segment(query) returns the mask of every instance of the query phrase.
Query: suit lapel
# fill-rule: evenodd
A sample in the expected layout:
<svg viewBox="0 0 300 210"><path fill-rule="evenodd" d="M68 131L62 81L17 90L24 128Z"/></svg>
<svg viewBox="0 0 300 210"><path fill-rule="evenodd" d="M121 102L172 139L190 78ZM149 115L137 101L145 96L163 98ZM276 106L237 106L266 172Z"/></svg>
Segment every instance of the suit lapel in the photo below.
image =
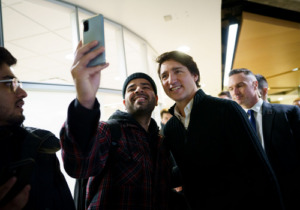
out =
<svg viewBox="0 0 300 210"><path fill-rule="evenodd" d="M274 114L275 114L272 108L271 104L264 102L263 101L262 110L262 117L263 133L265 148L267 154L268 154L270 147L271 143L271 139L272 133L271 135L273 124Z"/></svg>

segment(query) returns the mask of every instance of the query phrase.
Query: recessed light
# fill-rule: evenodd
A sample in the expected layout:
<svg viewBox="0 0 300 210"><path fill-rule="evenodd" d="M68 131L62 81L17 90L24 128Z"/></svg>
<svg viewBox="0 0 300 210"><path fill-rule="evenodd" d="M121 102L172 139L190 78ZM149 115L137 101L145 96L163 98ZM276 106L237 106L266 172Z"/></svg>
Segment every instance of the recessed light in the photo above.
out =
<svg viewBox="0 0 300 210"><path fill-rule="evenodd" d="M299 70L298 66L297 68L292 69L292 71L298 71Z"/></svg>
<svg viewBox="0 0 300 210"><path fill-rule="evenodd" d="M190 47L189 47L185 45L178 47L177 50L182 52L186 53L190 51Z"/></svg>
<svg viewBox="0 0 300 210"><path fill-rule="evenodd" d="M170 15L165 15L164 18L165 21L168 22L166 21L171 21L172 20L172 16Z"/></svg>

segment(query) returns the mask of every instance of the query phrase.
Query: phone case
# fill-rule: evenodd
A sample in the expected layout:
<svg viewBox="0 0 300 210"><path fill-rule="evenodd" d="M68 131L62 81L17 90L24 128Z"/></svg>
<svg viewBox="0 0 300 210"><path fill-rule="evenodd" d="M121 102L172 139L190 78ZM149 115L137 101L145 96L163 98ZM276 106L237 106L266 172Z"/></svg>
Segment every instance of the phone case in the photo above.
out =
<svg viewBox="0 0 300 210"><path fill-rule="evenodd" d="M103 46L105 47L104 30L104 19L102 13L98 15L90 18L83 21L84 30L83 33L83 44L86 44L92 41L96 40L98 41L98 45L92 49L91 50L91 51ZM106 63L105 52L102 53L102 54L98 56L94 59L89 62L88 66L94 66Z"/></svg>
<svg viewBox="0 0 300 210"><path fill-rule="evenodd" d="M4 206L5 205L19 193L26 185L30 183L31 178L33 169L35 163L34 159L30 158L29 158L10 164L9 166L2 169L0 175L0 185L2 185L9 180L13 176L17 177L17 181L16 182L10 190L5 196L4 198L0 200L0 206Z"/></svg>

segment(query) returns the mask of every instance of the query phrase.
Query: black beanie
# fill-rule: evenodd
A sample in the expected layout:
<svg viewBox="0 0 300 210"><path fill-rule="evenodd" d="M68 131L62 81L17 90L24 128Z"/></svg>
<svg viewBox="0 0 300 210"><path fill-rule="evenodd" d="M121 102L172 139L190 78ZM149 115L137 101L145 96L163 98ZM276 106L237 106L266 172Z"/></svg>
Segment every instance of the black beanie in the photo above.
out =
<svg viewBox="0 0 300 210"><path fill-rule="evenodd" d="M130 81L134 79L141 78L148 80L152 86L153 89L155 93L156 96L157 94L157 89L155 83L151 77L146 74L141 72L136 72L138 73L134 73L129 76L128 76L123 85L122 93L123 97L123 99L125 98L125 94L127 86Z"/></svg>

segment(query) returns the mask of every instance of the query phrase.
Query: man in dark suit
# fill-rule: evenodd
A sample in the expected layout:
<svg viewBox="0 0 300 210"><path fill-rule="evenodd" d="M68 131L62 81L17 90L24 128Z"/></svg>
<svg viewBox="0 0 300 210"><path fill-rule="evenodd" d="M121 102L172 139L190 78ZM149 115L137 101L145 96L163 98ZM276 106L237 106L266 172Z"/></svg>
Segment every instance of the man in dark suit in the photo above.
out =
<svg viewBox="0 0 300 210"><path fill-rule="evenodd" d="M183 190L191 209L224 210L281 209L281 199L275 176L259 143L257 136L252 132L251 127L246 115L240 106L232 100L226 100L206 95L203 90L199 88L200 75L199 70L192 57L184 53L176 51L163 53L157 59L158 65L158 74L165 92L168 96L176 102L169 112L174 116L166 124L164 130L165 140L170 147L179 169L183 178Z"/></svg>
<svg viewBox="0 0 300 210"><path fill-rule="evenodd" d="M234 69L229 74L229 81L228 88L234 100L247 112L252 109L254 113L255 124L253 126L267 155L273 169L277 177L283 196L286 209L300 209L300 204L299 200L300 196L300 109L297 107L292 105L274 104L267 103L261 99L258 89L258 83L253 73L247 69Z"/></svg>

